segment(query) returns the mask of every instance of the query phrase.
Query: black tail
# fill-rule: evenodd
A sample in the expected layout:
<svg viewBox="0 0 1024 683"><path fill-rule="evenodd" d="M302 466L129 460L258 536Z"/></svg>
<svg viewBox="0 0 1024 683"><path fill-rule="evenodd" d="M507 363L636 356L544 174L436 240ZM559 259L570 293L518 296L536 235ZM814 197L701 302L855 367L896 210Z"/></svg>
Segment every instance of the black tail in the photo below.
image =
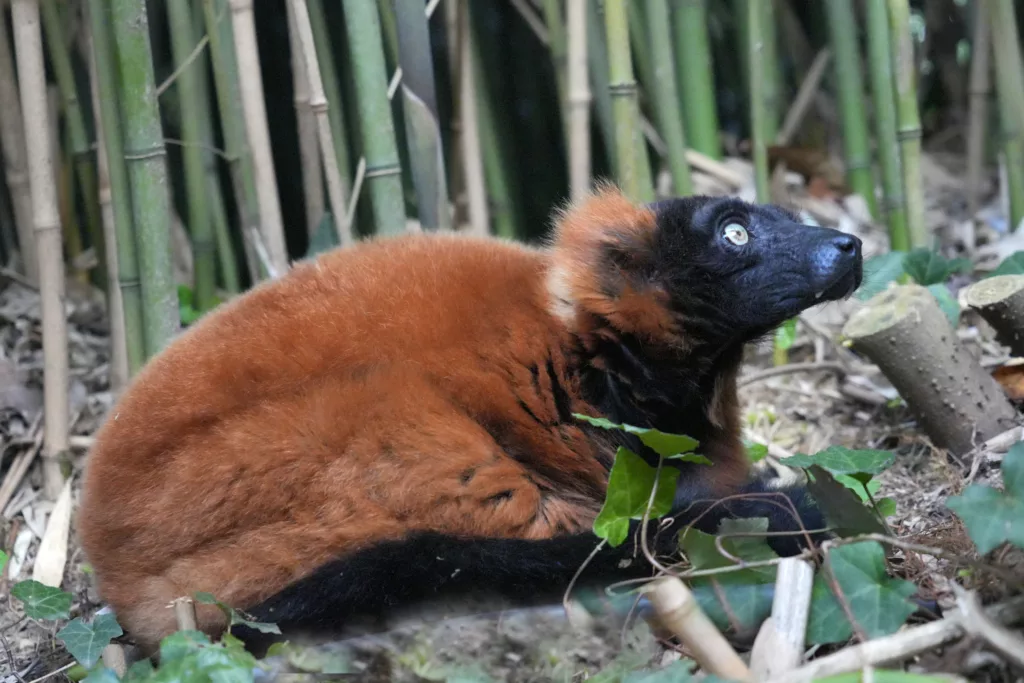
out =
<svg viewBox="0 0 1024 683"><path fill-rule="evenodd" d="M458 537L430 532L414 533L402 539L384 542L327 564L247 612L257 620L277 623L286 638L291 633L340 634L349 630L353 623L380 625L384 619L424 602L453 599L464 600L505 601L521 607L557 603L578 571L586 563L575 585L585 587L653 574L651 566L637 546L639 522L634 520L627 541L616 549L606 545L587 562L600 540L589 532L538 540ZM675 522L667 529L654 522L649 525L649 549L662 556L674 552L676 531L706 512L693 526L713 534L724 517L768 517L770 532L800 528L784 507L758 499L730 501L710 508L710 502L692 502L703 497L699 491L682 487L677 495ZM799 512L805 529L822 528L821 516L801 487L784 491ZM769 541L779 554L793 555L807 544L794 537L769 537ZM236 628L235 634L252 645L261 638L246 628ZM747 486L746 493L773 492L762 480Z"/></svg>

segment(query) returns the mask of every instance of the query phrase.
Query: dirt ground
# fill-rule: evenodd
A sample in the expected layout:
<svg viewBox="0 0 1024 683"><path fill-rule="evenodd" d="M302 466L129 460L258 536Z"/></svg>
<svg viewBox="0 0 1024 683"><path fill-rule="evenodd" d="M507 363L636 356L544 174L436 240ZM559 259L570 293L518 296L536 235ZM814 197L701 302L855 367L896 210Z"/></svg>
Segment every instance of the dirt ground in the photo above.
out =
<svg viewBox="0 0 1024 683"><path fill-rule="evenodd" d="M880 495L895 499L898 511L888 522L898 536L966 553L972 547L960 525L943 505L947 496L959 492L967 480L982 482L999 475L997 462L959 462L930 446L886 380L875 369L833 341L847 314L860 303L854 300L813 309L802 320L790 356L791 362L842 362L847 369L842 377L827 369L778 375L746 383L741 390L749 438L769 445L773 458L796 452L812 453L834 443L859 448L885 448L897 451L896 464L882 476ZM559 605L545 610L521 610L428 626L417 625L338 646L347 664L363 672L361 680L388 681L459 680L531 681L583 681L611 665L668 664L680 655L649 632L644 623L624 624L621 614L597 618L594 628L574 630ZM24 454L36 450L41 439L42 359L37 294L9 273L0 272L0 483L0 546L11 554L11 566L0 579L0 683L31 681L72 662L51 627L23 618L8 590L12 582L32 577L33 563L54 504L41 500L41 478L37 461L22 478L10 474ZM76 502L82 467L92 434L110 409L108 328L101 297L75 282L68 282L68 301L71 362L72 468L72 502ZM961 234L966 220L981 237L998 233L998 207L986 207L979 216L957 219L958 167L934 156L926 183L930 222L942 235ZM71 614L91 616L100 605L90 584L88 567L77 543L73 513L63 587L76 596ZM922 593L948 605L953 571L941 561L908 556L899 570L918 581ZM855 211L836 200L804 198L820 215L827 207L845 228L862 235L869 253L884 250L884 233L858 222ZM948 666L974 680L1009 680L1001 663L973 649L953 665L944 660L931 663L943 670ZM1005 359L1005 350L993 343L986 327L965 314L959 331L965 342L990 368ZM770 344L750 349L742 381L773 365ZM474 671L485 671L489 679L474 678Z"/></svg>

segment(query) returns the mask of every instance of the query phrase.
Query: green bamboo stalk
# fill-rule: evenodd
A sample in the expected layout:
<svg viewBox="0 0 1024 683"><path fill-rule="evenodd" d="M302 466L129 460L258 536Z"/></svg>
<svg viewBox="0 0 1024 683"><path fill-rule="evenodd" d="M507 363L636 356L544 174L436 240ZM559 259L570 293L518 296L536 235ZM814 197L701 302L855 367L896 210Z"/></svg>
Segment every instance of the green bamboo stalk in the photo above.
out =
<svg viewBox="0 0 1024 683"><path fill-rule="evenodd" d="M878 216L875 191L875 183L871 161L865 100L865 91L861 70L861 60L857 44L852 0L824 0L835 64L836 92L842 119L842 131L847 181L852 190L863 197L873 218Z"/></svg>
<svg viewBox="0 0 1024 683"><path fill-rule="evenodd" d="M177 332L179 327L178 307L171 255L171 212L165 149L154 80L146 5L135 0L111 0L110 26L115 40L123 117L124 147L123 152L131 187L135 233L141 274L142 306L147 359L160 352Z"/></svg>
<svg viewBox="0 0 1024 683"><path fill-rule="evenodd" d="M192 245L194 268L194 300L198 311L207 311L215 305L216 273L216 242L211 222L211 209L208 202L208 189L203 160L201 112L205 107L201 97L198 72L202 62L196 59L186 66L196 45L192 32L192 20L189 2L181 0L166 3L173 58L176 69L180 68L175 83L180 105L181 134L183 145L182 152L188 209L188 224Z"/></svg>
<svg viewBox="0 0 1024 683"><path fill-rule="evenodd" d="M654 76L655 80L651 82L649 90L653 95L658 115L658 125L668 149L668 156L675 194L690 194L692 190L691 171L686 157L687 145L684 129L684 123L678 108L679 96L672 47L671 25L667 0L648 0L646 15L648 22L648 36L656 66Z"/></svg>
<svg viewBox="0 0 1024 683"><path fill-rule="evenodd" d="M102 127L110 187L116 237L116 259L118 284L121 294L129 376L134 376L145 362L146 354L142 293L131 203L131 189L124 154L116 66L110 27L111 20L108 2L93 1L87 4L96 68L96 76L99 104L98 126Z"/></svg>
<svg viewBox="0 0 1024 683"><path fill-rule="evenodd" d="M909 239L912 248L932 246L926 225L921 170L921 142L922 134L915 81L914 51L910 27L910 10L908 0L888 0L887 5L891 34L898 122L898 138L900 143Z"/></svg>
<svg viewBox="0 0 1024 683"><path fill-rule="evenodd" d="M1003 139L1003 153L1005 157L1007 187L1010 203L1010 231L1016 230L1024 217L1024 133L1021 122L1024 117L1024 76L1022 72L1021 57L1014 6L1010 1L988 2L988 13L992 26L992 32L1000 126Z"/></svg>
<svg viewBox="0 0 1024 683"><path fill-rule="evenodd" d="M343 0L348 38L366 161L366 183L371 197L377 234L390 235L405 233L406 221L401 171L390 104L387 95L388 80L386 70L379 14L375 3L364 0Z"/></svg>
<svg viewBox="0 0 1024 683"><path fill-rule="evenodd" d="M378 15L382 33L384 53L386 57L385 67L397 67L399 62L398 33L394 7L391 0L377 0Z"/></svg>
<svg viewBox="0 0 1024 683"><path fill-rule="evenodd" d="M612 99L615 130L615 139L618 181L624 194L634 201L641 201L646 192L641 186L640 165L637 151L640 134L637 97L637 84L634 76L630 48L630 41L626 0L607 0L605 4L605 28L607 36L609 63L609 87Z"/></svg>
<svg viewBox="0 0 1024 683"><path fill-rule="evenodd" d="M568 55L567 33L563 14L561 0L543 0L544 19L548 34L548 42L557 88L559 95L558 102L560 115L567 140L569 136L567 75Z"/></svg>
<svg viewBox="0 0 1024 683"><path fill-rule="evenodd" d="M243 231L246 256L250 278L254 284L268 275L246 234L251 229L259 229L259 201L256 193L255 174L244 127L244 115L237 73L237 63L233 49L232 25L226 0L202 0L204 17L214 75L214 88L216 92L222 132L239 218Z"/></svg>
<svg viewBox="0 0 1024 683"><path fill-rule="evenodd" d="M638 82L637 94L638 104L644 96L649 98L655 82L653 59L649 36L647 35L646 2L637 2L629 0L626 4L631 55L633 62L634 77Z"/></svg>
<svg viewBox="0 0 1024 683"><path fill-rule="evenodd" d="M73 161L85 210L86 229L97 259L97 267L93 273L93 282L101 286L106 286L106 260L95 167L91 147L65 36L57 0L41 0L41 15L48 53L60 94L62 106L64 111L70 145L69 151Z"/></svg>
<svg viewBox="0 0 1024 683"><path fill-rule="evenodd" d="M306 0L326 98L328 102L328 113L337 165L345 196L351 196L352 178L352 163L347 138L348 131L341 93L339 76L335 60L323 6L323 0Z"/></svg>
<svg viewBox="0 0 1024 683"><path fill-rule="evenodd" d="M588 1L586 9L588 51L587 52L588 67L591 84L591 89L599 127L611 167L617 168L615 132L611 92L609 86L609 67L605 33L598 2Z"/></svg>
<svg viewBox="0 0 1024 683"><path fill-rule="evenodd" d="M746 0L746 18L748 63L748 89L750 101L752 154L755 173L756 198L760 202L769 202L770 192L767 155L769 107L764 80L755 76L762 71L763 26L765 14L757 1Z"/></svg>
<svg viewBox="0 0 1024 683"><path fill-rule="evenodd" d="M707 28L708 22L706 0L683 0L677 2L673 12L677 63L676 73L679 78L681 103L686 141L691 148L714 159L722 159L722 147L719 135L720 128L715 100L714 71Z"/></svg>
<svg viewBox="0 0 1024 683"><path fill-rule="evenodd" d="M866 7L870 77L875 114L877 147L882 172L885 203L890 239L890 245L893 250L908 250L911 245L907 227L905 200L900 154L897 138L895 88L890 46L888 17L884 0L866 0Z"/></svg>
<svg viewBox="0 0 1024 683"><path fill-rule="evenodd" d="M778 58L777 33L773 0L755 0L755 4L761 9L761 67L759 73L763 79L763 95L765 102L765 118L763 122L766 144L770 144L777 136L781 115L782 95L782 75Z"/></svg>
<svg viewBox="0 0 1024 683"><path fill-rule="evenodd" d="M418 212L421 225L426 230L448 230L451 224L441 133L437 109L434 70L427 19L422 7L418 3L395 2L395 11L399 58L403 73L401 88L406 136L410 165L410 173L416 194Z"/></svg>

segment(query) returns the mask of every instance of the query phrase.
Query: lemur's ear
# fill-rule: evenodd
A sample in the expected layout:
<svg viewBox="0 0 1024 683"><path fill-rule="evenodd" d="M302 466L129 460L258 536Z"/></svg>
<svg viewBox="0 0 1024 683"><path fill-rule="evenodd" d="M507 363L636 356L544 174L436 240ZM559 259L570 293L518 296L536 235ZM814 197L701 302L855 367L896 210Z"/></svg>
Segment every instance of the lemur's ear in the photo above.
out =
<svg viewBox="0 0 1024 683"><path fill-rule="evenodd" d="M592 194L561 211L556 219L553 243L554 269L552 275L552 292L575 317L587 313L602 317L621 331L646 336L663 336L672 325L667 293L658 279L656 269L656 214L649 208L634 204L612 185L601 185Z"/></svg>

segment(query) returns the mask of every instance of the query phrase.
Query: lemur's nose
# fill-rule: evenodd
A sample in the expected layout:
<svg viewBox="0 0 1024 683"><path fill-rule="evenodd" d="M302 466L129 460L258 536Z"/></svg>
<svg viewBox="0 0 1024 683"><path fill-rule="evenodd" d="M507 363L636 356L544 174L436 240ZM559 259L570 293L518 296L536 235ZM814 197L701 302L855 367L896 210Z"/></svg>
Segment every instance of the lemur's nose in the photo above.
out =
<svg viewBox="0 0 1024 683"><path fill-rule="evenodd" d="M826 229L818 234L817 243L811 250L811 259L816 276L823 279L830 279L838 272L854 266L861 260L861 250L862 242L858 237L830 229Z"/></svg>
<svg viewBox="0 0 1024 683"><path fill-rule="evenodd" d="M860 249L861 240L855 236L843 233L833 239L833 243L839 251L853 255Z"/></svg>

